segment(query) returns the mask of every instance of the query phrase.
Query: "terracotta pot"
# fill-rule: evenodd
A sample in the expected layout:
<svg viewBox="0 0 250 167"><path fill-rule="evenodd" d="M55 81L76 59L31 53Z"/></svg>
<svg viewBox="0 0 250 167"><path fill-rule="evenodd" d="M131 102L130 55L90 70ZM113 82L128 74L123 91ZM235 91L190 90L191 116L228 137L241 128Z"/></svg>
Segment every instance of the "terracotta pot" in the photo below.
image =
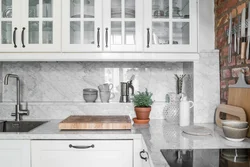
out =
<svg viewBox="0 0 250 167"><path fill-rule="evenodd" d="M151 107L135 107L134 109L136 113L137 119L140 120L145 120L149 119L149 116L151 111Z"/></svg>

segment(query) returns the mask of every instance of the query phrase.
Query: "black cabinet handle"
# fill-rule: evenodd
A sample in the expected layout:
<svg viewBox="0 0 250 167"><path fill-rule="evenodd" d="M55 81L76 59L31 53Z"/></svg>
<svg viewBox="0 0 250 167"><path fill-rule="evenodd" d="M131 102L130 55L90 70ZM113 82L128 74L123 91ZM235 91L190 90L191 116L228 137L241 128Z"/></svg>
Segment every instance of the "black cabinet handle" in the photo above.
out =
<svg viewBox="0 0 250 167"><path fill-rule="evenodd" d="M150 30L151 29L147 28L147 48L151 47L149 46L150 40Z"/></svg>
<svg viewBox="0 0 250 167"><path fill-rule="evenodd" d="M16 35L17 27L15 27L13 33L13 38L14 48L17 48L16 41Z"/></svg>
<svg viewBox="0 0 250 167"><path fill-rule="evenodd" d="M25 27L23 27L21 36L22 46L24 48L25 48L24 41L24 35Z"/></svg>
<svg viewBox="0 0 250 167"><path fill-rule="evenodd" d="M97 47L100 48L100 28L98 26L97 31Z"/></svg>
<svg viewBox="0 0 250 167"><path fill-rule="evenodd" d="M82 149L94 148L95 147L94 144L93 144L89 146L74 146L71 144L70 143L69 148Z"/></svg>
<svg viewBox="0 0 250 167"><path fill-rule="evenodd" d="M149 157L148 152L147 152L143 149L140 153L140 158L146 161L150 158ZM148 157L143 157L142 154L146 154L147 156Z"/></svg>
<svg viewBox="0 0 250 167"><path fill-rule="evenodd" d="M106 32L105 33L105 38L106 46L105 46L107 49L108 45L108 28L105 28Z"/></svg>

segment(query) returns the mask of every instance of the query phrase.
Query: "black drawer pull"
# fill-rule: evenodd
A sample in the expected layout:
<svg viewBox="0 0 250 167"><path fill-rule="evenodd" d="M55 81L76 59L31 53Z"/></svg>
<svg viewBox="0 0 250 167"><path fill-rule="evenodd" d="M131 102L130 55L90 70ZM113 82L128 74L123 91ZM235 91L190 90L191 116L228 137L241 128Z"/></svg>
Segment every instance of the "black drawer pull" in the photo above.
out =
<svg viewBox="0 0 250 167"><path fill-rule="evenodd" d="M14 48L17 48L16 41L16 35L17 27L15 27L13 33L13 38Z"/></svg>
<svg viewBox="0 0 250 167"><path fill-rule="evenodd" d="M24 48L25 48L24 39L24 35L25 27L23 27L21 36L22 46Z"/></svg>
<svg viewBox="0 0 250 167"><path fill-rule="evenodd" d="M105 30L105 38L106 46L104 47L108 48L108 28L105 28L106 32Z"/></svg>
<svg viewBox="0 0 250 167"><path fill-rule="evenodd" d="M143 149L144 150L140 152L140 158L146 161L146 163L149 158L148 152L147 152ZM142 154L146 154L147 157L143 157Z"/></svg>
<svg viewBox="0 0 250 167"><path fill-rule="evenodd" d="M70 143L69 148L82 149L94 148L95 147L94 144L93 144L89 146L74 146L71 144Z"/></svg>
<svg viewBox="0 0 250 167"><path fill-rule="evenodd" d="M100 48L100 28L98 26L97 31L97 47Z"/></svg>

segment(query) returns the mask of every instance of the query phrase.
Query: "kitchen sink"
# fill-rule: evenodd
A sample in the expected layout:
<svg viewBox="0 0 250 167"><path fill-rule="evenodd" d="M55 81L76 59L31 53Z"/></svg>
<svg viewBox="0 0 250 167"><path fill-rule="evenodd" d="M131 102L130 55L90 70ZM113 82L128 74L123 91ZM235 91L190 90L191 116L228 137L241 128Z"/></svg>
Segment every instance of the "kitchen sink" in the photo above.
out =
<svg viewBox="0 0 250 167"><path fill-rule="evenodd" d="M47 122L48 121L0 121L0 132L28 132L33 129Z"/></svg>

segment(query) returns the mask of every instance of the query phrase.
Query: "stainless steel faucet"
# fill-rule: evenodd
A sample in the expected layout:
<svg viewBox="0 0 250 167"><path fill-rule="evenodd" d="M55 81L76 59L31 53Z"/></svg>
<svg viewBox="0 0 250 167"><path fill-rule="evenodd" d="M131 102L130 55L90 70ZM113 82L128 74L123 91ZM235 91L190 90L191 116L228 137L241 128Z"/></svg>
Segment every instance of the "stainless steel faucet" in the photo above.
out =
<svg viewBox="0 0 250 167"><path fill-rule="evenodd" d="M22 106L20 100L20 80L18 75L14 74L8 74L5 76L4 83L6 85L8 85L8 82L9 78L16 78L17 95L17 102L15 110L15 113L12 113L11 116L15 116L15 121L19 121L22 120L22 116L25 115L29 115L29 112L27 108L27 102L26 105L26 109L22 109Z"/></svg>

